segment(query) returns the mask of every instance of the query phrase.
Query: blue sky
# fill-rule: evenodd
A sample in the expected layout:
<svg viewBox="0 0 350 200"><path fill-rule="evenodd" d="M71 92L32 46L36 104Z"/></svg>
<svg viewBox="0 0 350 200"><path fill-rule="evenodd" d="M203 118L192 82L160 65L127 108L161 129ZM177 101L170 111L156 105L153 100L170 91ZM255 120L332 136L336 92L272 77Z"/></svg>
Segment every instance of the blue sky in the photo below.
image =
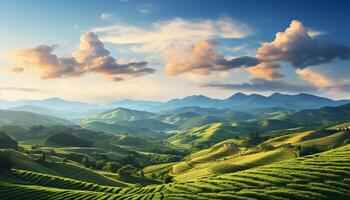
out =
<svg viewBox="0 0 350 200"><path fill-rule="evenodd" d="M308 92L334 98L349 98L349 61L350 31L349 20L350 1L294 1L224 0L220 1L208 0L176 1L98 0L94 1L74 0L49 1L3 0L0 9L0 69L0 98L13 100L27 98L35 99L56 96L68 99L92 102L105 102L125 98L162 100L194 94L203 94L222 99L236 92L269 94L276 91L288 93ZM86 43L97 40L104 45L102 54L95 55L93 62L87 54L95 51L101 52L100 46L77 50L82 42L80 38L84 38ZM272 46L278 32L285 32L288 27L292 29L286 43ZM256 63L247 65L232 59L248 56ZM293 39L298 35L310 45L307 46ZM271 53L277 50L281 51L279 57L271 59ZM294 58L306 53L308 57L301 61ZM282 53L285 44L293 50ZM102 59L106 63L99 65L95 64ZM41 45L52 48L35 48ZM292 27L292 20L298 21ZM83 35L92 31L93 35ZM60 58L71 58L69 61ZM233 64L238 62L242 65Z"/></svg>

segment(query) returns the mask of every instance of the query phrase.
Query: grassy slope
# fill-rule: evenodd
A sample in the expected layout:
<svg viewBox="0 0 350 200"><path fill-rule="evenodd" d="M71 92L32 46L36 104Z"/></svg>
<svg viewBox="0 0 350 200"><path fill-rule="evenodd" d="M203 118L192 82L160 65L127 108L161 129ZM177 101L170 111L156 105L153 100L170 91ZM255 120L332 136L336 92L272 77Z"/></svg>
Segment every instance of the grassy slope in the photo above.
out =
<svg viewBox="0 0 350 200"><path fill-rule="evenodd" d="M228 139L232 138L236 135L241 135L242 132L247 132L247 130L241 130L245 128L243 128L233 125L235 124L228 123L224 123L220 122L222 123L214 123L191 129L192 130L182 132L178 134L171 138L172 143L176 146L191 147L191 144L200 144L211 145L222 141Z"/></svg>
<svg viewBox="0 0 350 200"><path fill-rule="evenodd" d="M41 182L41 186L37 186L35 182L30 185L4 183L0 183L0 198L5 200L10 199L26 199L31 198L48 200L53 199L87 199L91 200L98 199L249 199L253 200L258 199L299 199L308 200L314 199L323 200L330 199L345 200L349 199L350 181L350 145L348 145L331 151L281 162L274 164L243 171L217 176L205 177L191 181L185 182L135 188L101 187L90 185L87 191L72 187L72 183L65 185L71 189L58 189L64 187L61 185L51 186L48 181Z"/></svg>
<svg viewBox="0 0 350 200"><path fill-rule="evenodd" d="M102 175L91 170L77 165L66 163L55 163L53 164L48 162L44 163L40 163L36 161L30 157L20 152L12 150L1 150L0 153L1 154L9 155L15 163L15 168L18 169L27 170L42 173L58 176L67 177L94 183L104 185L122 185L117 181L112 180Z"/></svg>
<svg viewBox="0 0 350 200"><path fill-rule="evenodd" d="M41 125L50 125L57 124L68 125L72 125L72 123L67 120L45 115L41 115L29 112L21 111L0 110L0 126L11 125L20 125L24 126Z"/></svg>
<svg viewBox="0 0 350 200"><path fill-rule="evenodd" d="M323 150L327 149L328 146L333 144L337 146L341 145L347 138L350 138L350 135L345 133L344 131L340 131L332 129L326 129L328 130L310 131L306 131L304 132L291 134L271 139L263 143L271 144L271 145L276 146L274 147L289 143L295 145L310 146L314 145L319 148Z"/></svg>

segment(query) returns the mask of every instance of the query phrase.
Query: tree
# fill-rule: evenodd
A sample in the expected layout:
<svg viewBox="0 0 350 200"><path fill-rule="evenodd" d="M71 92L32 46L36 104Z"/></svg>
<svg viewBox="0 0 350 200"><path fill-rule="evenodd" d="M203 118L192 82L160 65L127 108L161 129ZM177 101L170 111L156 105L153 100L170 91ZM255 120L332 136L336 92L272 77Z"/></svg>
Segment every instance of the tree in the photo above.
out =
<svg viewBox="0 0 350 200"><path fill-rule="evenodd" d="M42 152L41 156L39 157L39 161L46 161L47 158L46 153L47 152Z"/></svg>
<svg viewBox="0 0 350 200"><path fill-rule="evenodd" d="M269 151L274 149L274 147L270 144L268 144L264 143L258 146L264 151Z"/></svg>
<svg viewBox="0 0 350 200"><path fill-rule="evenodd" d="M125 165L121 167L118 171L118 174L123 175L131 175L135 170L133 166L129 164L127 165Z"/></svg>
<svg viewBox="0 0 350 200"><path fill-rule="evenodd" d="M87 157L85 157L82 159L82 163L85 167L89 167L89 161Z"/></svg>
<svg viewBox="0 0 350 200"><path fill-rule="evenodd" d="M0 172L7 172L11 171L11 170L14 165L14 163L12 159L7 155L0 155Z"/></svg>
<svg viewBox="0 0 350 200"><path fill-rule="evenodd" d="M348 139L347 139L343 141L342 146L344 146L348 144L350 144L350 140Z"/></svg>
<svg viewBox="0 0 350 200"><path fill-rule="evenodd" d="M104 160L99 160L97 161L96 162L96 168L99 169L104 169L102 168L106 165L106 161Z"/></svg>
<svg viewBox="0 0 350 200"><path fill-rule="evenodd" d="M163 178L163 183L171 183L173 179L173 177L168 175Z"/></svg>
<svg viewBox="0 0 350 200"><path fill-rule="evenodd" d="M140 177L144 178L145 176L144 175L144 171L142 170L140 170Z"/></svg>
<svg viewBox="0 0 350 200"><path fill-rule="evenodd" d="M108 162L104 169L110 171L114 173L118 171L121 166L119 163L115 162Z"/></svg>

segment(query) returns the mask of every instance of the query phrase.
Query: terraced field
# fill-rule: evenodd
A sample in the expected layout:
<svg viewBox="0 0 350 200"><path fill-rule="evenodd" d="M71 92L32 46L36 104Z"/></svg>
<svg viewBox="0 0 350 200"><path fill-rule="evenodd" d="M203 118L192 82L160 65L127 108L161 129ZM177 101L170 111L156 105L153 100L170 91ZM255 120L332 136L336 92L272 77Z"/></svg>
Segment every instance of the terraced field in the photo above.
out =
<svg viewBox="0 0 350 200"><path fill-rule="evenodd" d="M0 182L0 199L8 200L17 199L44 199L42 200L57 199L82 199L96 200L109 199L209 199L273 199L280 200L287 199L320 200L327 199L348 200L350 196L350 145L348 145L337 149L326 152L298 158L234 173L217 176L209 176L186 182L168 184L153 186L130 188L126 188L91 185L68 179L51 182L57 177L36 173L20 171L13 171L22 179L28 181L28 184L16 184Z"/></svg>

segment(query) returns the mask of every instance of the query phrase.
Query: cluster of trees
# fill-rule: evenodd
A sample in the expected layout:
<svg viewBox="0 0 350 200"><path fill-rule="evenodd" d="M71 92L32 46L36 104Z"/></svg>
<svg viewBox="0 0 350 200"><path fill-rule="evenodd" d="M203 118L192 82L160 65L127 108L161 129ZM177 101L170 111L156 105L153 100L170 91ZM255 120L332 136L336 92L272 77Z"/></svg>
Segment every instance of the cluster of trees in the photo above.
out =
<svg viewBox="0 0 350 200"><path fill-rule="evenodd" d="M0 155L0 173L9 172L10 172L12 168L14 165L14 163L10 156L6 155Z"/></svg>

